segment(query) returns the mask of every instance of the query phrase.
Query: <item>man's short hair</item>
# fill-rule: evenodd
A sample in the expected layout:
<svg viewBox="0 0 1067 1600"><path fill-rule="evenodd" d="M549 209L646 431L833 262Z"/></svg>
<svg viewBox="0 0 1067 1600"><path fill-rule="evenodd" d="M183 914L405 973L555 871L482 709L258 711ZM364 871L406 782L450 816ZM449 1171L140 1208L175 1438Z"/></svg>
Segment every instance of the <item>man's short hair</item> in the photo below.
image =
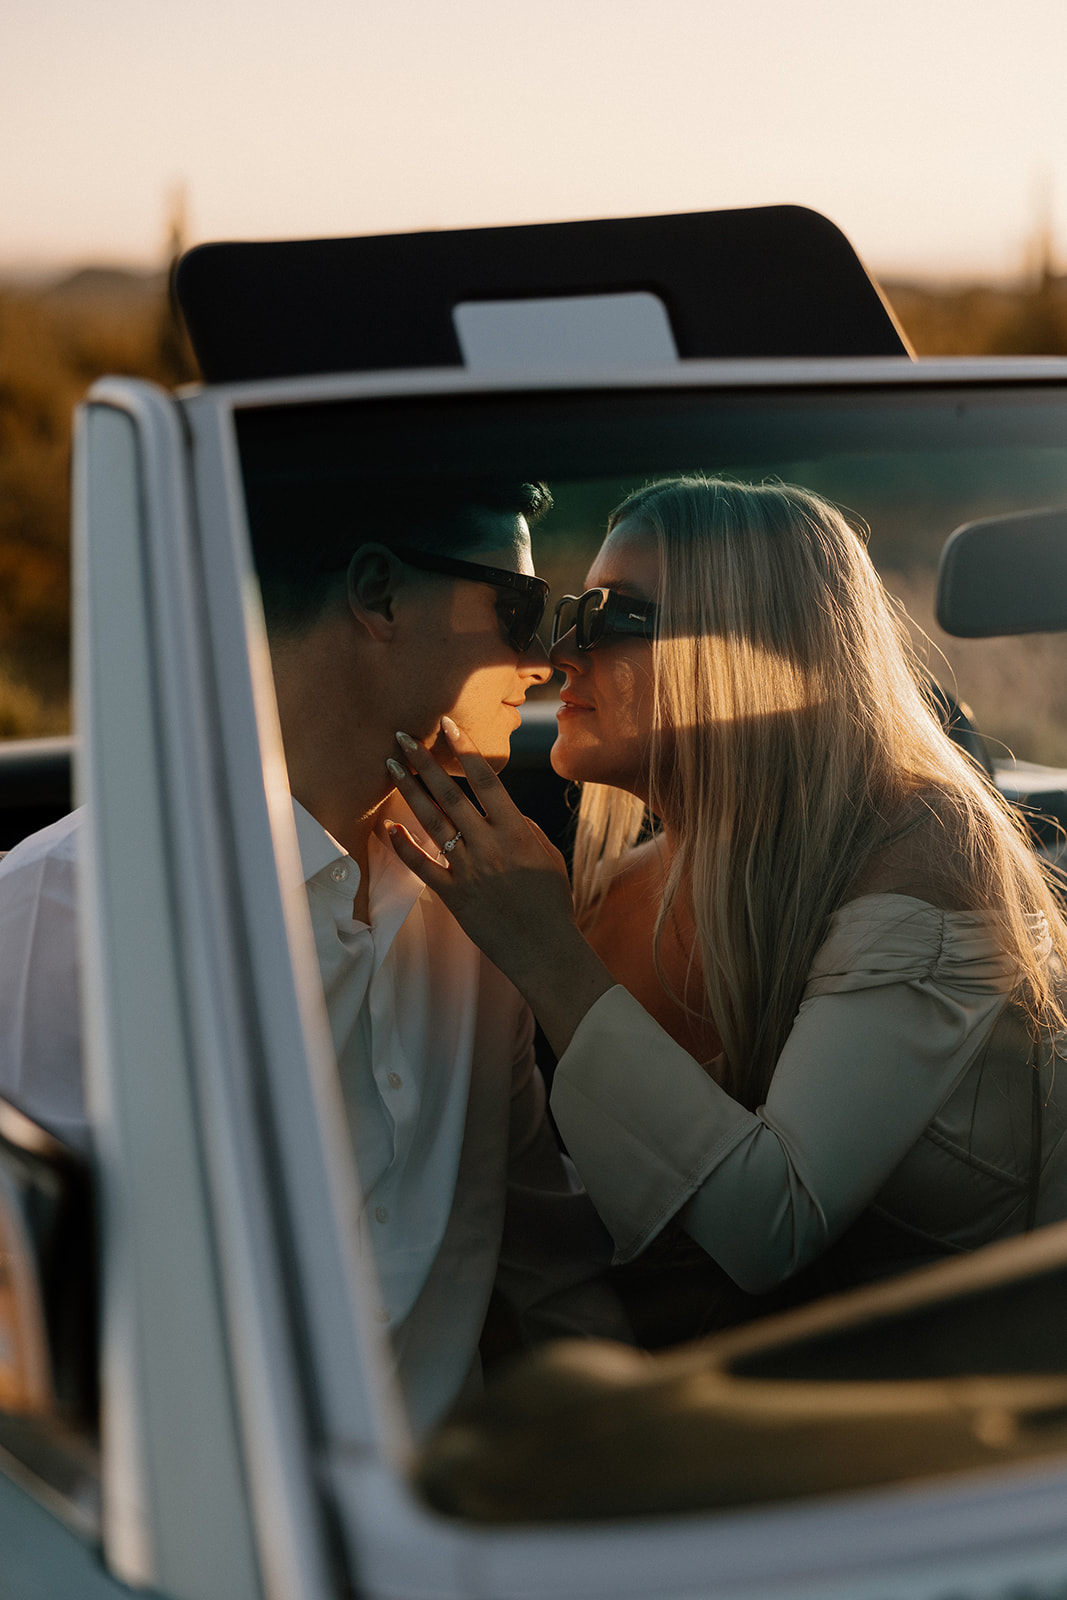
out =
<svg viewBox="0 0 1067 1600"><path fill-rule="evenodd" d="M519 515L532 525L552 508L552 496L545 483L479 479L460 481L376 485L353 492L352 485L303 484L298 495L279 493L279 485L246 484L251 540L268 631L273 635L303 633L344 594L345 576L353 551L368 542L466 555L510 541Z"/></svg>

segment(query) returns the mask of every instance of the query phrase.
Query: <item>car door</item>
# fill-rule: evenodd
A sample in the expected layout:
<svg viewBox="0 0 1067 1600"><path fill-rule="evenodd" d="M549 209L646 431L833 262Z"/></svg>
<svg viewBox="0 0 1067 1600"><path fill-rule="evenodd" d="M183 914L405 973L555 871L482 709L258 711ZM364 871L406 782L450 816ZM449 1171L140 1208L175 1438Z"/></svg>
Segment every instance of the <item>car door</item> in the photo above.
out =
<svg viewBox="0 0 1067 1600"><path fill-rule="evenodd" d="M271 1032L270 1002L252 988L239 844L266 827L267 785L256 745L256 781L236 817L228 801L216 668L184 429L175 402L143 384L99 385L79 421L76 462L77 661L78 715L83 744L77 787L86 810L81 854L81 947L88 1095L97 1153L102 1243L102 1536L106 1562L119 1576L173 1597L336 1594L314 1484L312 1423L290 1311L290 1260L272 1192L273 1175L254 1083L266 1037L281 1054L302 1037L289 954L268 981L287 984L290 1024ZM313 1100L316 1087L304 1061L286 1062L295 1092ZM348 1278L343 1256L320 1276L343 1301ZM328 1228L316 1238L316 1266L338 1241ZM249 653L242 639L243 674L233 693L250 693ZM329 1181L323 1164L314 1162L304 1192ZM284 950L285 920L275 906L274 936ZM340 1426L359 1409L349 1388ZM243 617L235 591L230 622L240 631ZM257 738L252 718L235 758ZM342 1317L332 1320L333 1338L344 1338Z"/></svg>

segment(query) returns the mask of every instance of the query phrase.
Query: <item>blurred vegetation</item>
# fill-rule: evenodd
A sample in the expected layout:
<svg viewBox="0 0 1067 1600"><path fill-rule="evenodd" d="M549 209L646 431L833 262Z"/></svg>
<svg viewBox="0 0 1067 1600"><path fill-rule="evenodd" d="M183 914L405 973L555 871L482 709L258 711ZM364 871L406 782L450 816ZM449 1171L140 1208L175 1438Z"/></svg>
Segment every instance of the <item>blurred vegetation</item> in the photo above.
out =
<svg viewBox="0 0 1067 1600"><path fill-rule="evenodd" d="M70 603L69 554L71 425L73 409L95 379L107 373L144 376L170 387L195 375L195 365L171 308L166 276L89 269L41 291L0 287L0 737L24 737L65 731L69 725L69 649Z"/></svg>
<svg viewBox="0 0 1067 1600"><path fill-rule="evenodd" d="M167 273L146 274L90 269L44 288L0 287L0 739L63 732L69 727L69 481L72 411L93 381L106 373L143 376L170 387L195 377L195 365L171 304ZM1013 288L980 285L949 287L897 281L883 287L918 355L1067 354L1067 279L1052 272L1048 250L1026 286ZM895 573L893 586L927 622L929 579ZM1009 655L1026 654L1025 681L1032 687L1034 641L1000 641ZM1005 664L1008 697L1018 696L1020 670ZM979 654L987 665L995 652L984 643ZM1064 723L1058 708L1049 710L1058 730ZM181 239L173 237L169 254L176 254ZM543 551L551 567L555 552Z"/></svg>
<svg viewBox="0 0 1067 1600"><path fill-rule="evenodd" d="M1046 265L1030 288L1021 290L982 284L950 288L899 282L884 283L882 287L918 355L1067 355L1067 276L1057 276Z"/></svg>

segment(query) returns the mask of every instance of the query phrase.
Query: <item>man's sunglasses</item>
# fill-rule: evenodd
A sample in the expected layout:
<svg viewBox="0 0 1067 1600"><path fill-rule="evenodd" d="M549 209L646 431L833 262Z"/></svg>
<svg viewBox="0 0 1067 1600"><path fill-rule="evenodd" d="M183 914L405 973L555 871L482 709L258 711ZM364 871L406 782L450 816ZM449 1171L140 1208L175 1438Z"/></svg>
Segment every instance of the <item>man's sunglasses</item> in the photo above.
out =
<svg viewBox="0 0 1067 1600"><path fill-rule="evenodd" d="M483 583L502 591L497 607L507 641L517 652L522 653L530 648L545 612L550 591L548 583L541 578L504 569L499 569L428 551L396 547L393 553L405 563L418 569Z"/></svg>
<svg viewBox="0 0 1067 1600"><path fill-rule="evenodd" d="M562 597L555 607L551 641L553 646L574 628L576 633L575 646L580 651L592 650L609 637L619 635L650 639L655 635L656 607L653 602L638 600L607 588L597 587L588 590L579 597L567 595Z"/></svg>

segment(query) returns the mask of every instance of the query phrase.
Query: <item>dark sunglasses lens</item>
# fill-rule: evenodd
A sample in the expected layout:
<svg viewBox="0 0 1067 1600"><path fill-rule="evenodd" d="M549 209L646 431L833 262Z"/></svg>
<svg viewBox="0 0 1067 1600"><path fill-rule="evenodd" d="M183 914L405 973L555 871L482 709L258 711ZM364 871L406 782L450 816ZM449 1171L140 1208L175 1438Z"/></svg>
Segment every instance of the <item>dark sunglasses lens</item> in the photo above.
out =
<svg viewBox="0 0 1067 1600"><path fill-rule="evenodd" d="M580 649L587 650L592 649L603 636L606 614L607 591L594 589L586 592L579 603L578 630L577 642Z"/></svg>
<svg viewBox="0 0 1067 1600"><path fill-rule="evenodd" d="M520 653L525 652L531 645L543 618L547 598L542 590L536 589L515 594L510 592L502 599L498 608L509 644Z"/></svg>
<svg viewBox="0 0 1067 1600"><path fill-rule="evenodd" d="M513 642L521 653L530 647L537 633L543 619L547 603L547 596L542 590L530 590L521 598L519 610L516 620L516 629Z"/></svg>
<svg viewBox="0 0 1067 1600"><path fill-rule="evenodd" d="M580 603L573 597L568 596L561 599L556 608L554 616L552 635L552 644L554 645L575 627Z"/></svg>

